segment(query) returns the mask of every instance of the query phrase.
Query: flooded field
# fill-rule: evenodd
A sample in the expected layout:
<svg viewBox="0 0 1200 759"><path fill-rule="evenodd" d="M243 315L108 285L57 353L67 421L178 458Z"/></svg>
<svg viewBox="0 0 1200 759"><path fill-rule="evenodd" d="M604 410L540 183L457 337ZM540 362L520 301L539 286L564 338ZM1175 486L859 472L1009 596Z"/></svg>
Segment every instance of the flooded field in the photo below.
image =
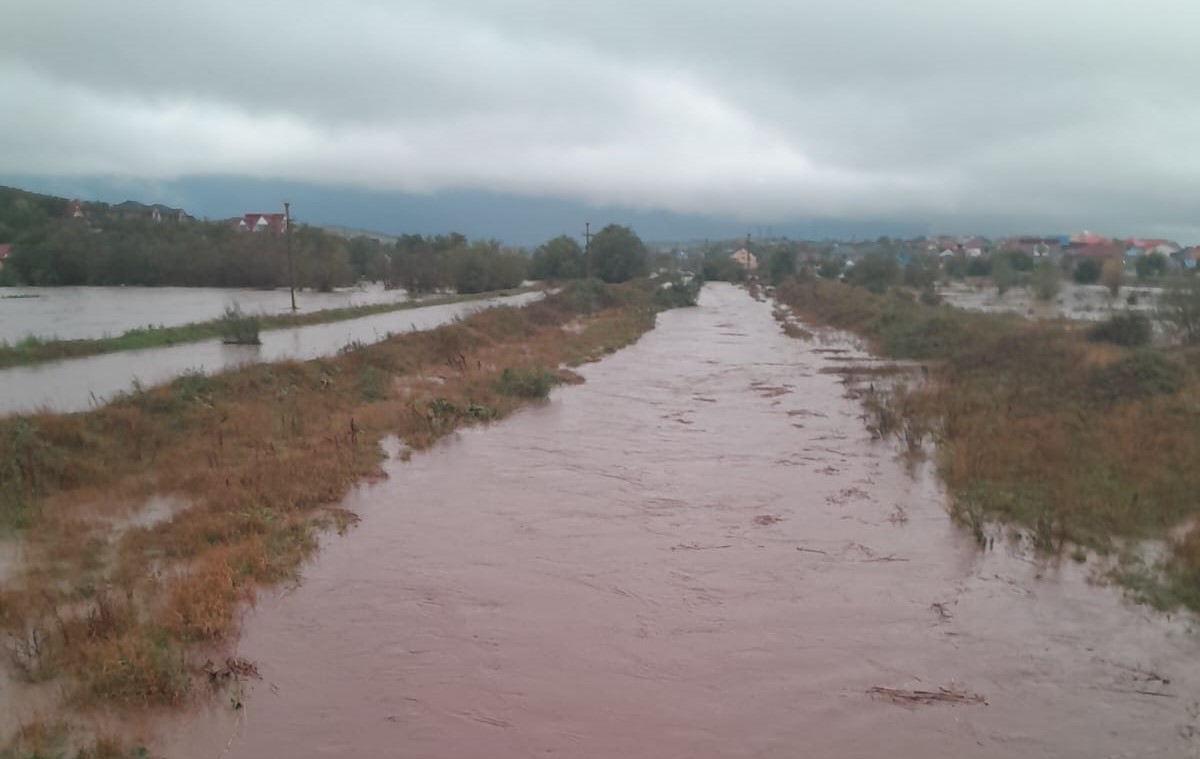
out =
<svg viewBox="0 0 1200 759"><path fill-rule="evenodd" d="M390 334L434 328L480 309L499 304L519 305L541 297L541 293L531 292L517 295L415 308L335 322L293 328L263 331L259 346L225 345L218 339L170 347L106 354L90 357L0 370L0 414L44 408L66 412L85 410L131 388L135 381L147 387L167 381L188 371L211 373L249 363L290 359L306 360L332 354L352 343L374 343Z"/></svg>
<svg viewBox="0 0 1200 759"><path fill-rule="evenodd" d="M927 467L906 465L889 445L871 441L835 369L865 356L836 334L807 342L784 337L765 304L730 286L711 285L698 308L668 312L640 343L582 371L588 384L558 390L550 402L495 426L465 431L406 463L393 456L388 481L358 489L346 505L364 520L345 537L331 537L300 583L263 598L246 619L238 654L255 662L263 677L201 711L159 722L153 744L168 756L661 757L1183 757L1200 755L1200 643L1189 619L1170 619L1124 602L1116 590L1089 583L1090 565L1042 563L999 542L986 553L947 518L942 492Z"/></svg>
<svg viewBox="0 0 1200 759"><path fill-rule="evenodd" d="M1042 319L1065 318L1089 321L1099 321L1107 318L1115 311L1130 310L1150 314L1154 313L1161 288L1127 286L1122 288L1115 300L1106 288L1100 285L1081 285L1071 282L1063 282L1062 290L1054 300L1047 302L1037 301L1030 290L1023 288L1014 288L1000 295L996 287L987 282L981 288L960 280L939 286L938 291L946 303L959 308L994 313L1015 313L1031 318Z"/></svg>
<svg viewBox="0 0 1200 759"><path fill-rule="evenodd" d="M290 296L288 290L270 290L164 287L13 287L0 289L0 342L15 343L31 335L45 339L88 339L119 335L129 330L150 326L176 326L219 318L229 304L237 304L248 313L290 313ZM385 290L381 285L373 284L326 293L297 292L297 306L305 312L335 308L407 301L409 295L403 290Z"/></svg>

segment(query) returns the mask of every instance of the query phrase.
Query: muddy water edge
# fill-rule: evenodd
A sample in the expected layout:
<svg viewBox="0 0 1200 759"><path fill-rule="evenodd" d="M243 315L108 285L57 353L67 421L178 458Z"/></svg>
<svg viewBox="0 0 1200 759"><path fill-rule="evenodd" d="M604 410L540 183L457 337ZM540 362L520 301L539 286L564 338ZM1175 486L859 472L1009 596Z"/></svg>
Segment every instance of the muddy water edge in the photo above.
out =
<svg viewBox="0 0 1200 759"><path fill-rule="evenodd" d="M699 307L661 314L658 327L634 346L583 370L587 384L558 390L549 402L493 427L466 429L407 462L391 460L386 481L356 489L344 505L364 518L347 536L328 539L300 583L260 602L246 618L238 654L257 663L262 679L243 682L237 710L225 702L157 722L150 742L169 757L361 756L898 757L1183 757L1200 755L1200 649L1189 619L1167 617L1123 601L1118 591L1090 583L1088 565L1043 563L1001 545L986 553L948 519L940 486L927 468L899 461L891 445L872 441L833 367L867 357L850 338L830 332L805 342L783 336L769 306L728 285L709 285Z"/></svg>

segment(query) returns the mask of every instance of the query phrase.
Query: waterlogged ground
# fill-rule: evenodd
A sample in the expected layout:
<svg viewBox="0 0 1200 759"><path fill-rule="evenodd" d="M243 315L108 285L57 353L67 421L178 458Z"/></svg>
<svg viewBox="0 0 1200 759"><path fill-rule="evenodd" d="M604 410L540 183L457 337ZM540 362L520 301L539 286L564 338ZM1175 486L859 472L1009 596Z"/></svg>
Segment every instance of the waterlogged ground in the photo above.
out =
<svg viewBox="0 0 1200 759"><path fill-rule="evenodd" d="M247 618L239 654L256 662L262 675L201 711L160 722L155 741L170 757L262 756L565 757L1183 757L1200 755L1200 639L1185 620L1166 618L1124 603L1114 589L1088 584L1088 566L1040 564L1000 544L986 554L948 520L939 487L923 468L908 468L889 445L870 441L835 369L862 355L834 337L807 342L783 337L767 305L720 284L706 289L700 308L668 312L640 343L584 370L588 384L557 390L550 402L490 428L471 429L404 463L394 458L388 481L358 490L347 505L365 518L347 537L331 537L300 583L262 600ZM906 691L928 691L932 704L903 700Z"/></svg>
<svg viewBox="0 0 1200 759"><path fill-rule="evenodd" d="M0 289L0 342L14 343L31 335L45 339L89 339L119 335L129 330L153 325L176 326L215 319L221 316L227 306L236 304L249 313L290 313L290 296L288 290L162 287L14 287ZM385 290L381 285L373 284L326 293L303 292L297 293L297 305L304 312L344 307L403 302L409 298L404 290Z"/></svg>
<svg viewBox="0 0 1200 759"><path fill-rule="evenodd" d="M1161 288L1134 286L1122 287L1117 297L1113 298L1106 287L1099 285L1079 285L1069 281L1063 282L1061 292L1051 301L1039 302L1028 288L1013 288L1001 295L989 280L979 280L974 282L952 281L939 287L938 291L946 303L959 308L992 313L1014 313L1036 319L1066 318L1087 321L1104 320L1114 313L1128 310L1153 315Z"/></svg>
<svg viewBox="0 0 1200 759"><path fill-rule="evenodd" d="M115 394L130 390L135 381L148 388L190 371L213 373L250 363L292 359L305 360L333 354L352 343L375 343L391 334L435 328L486 307L503 304L520 305L543 296L539 292L405 309L323 324L262 331L260 346L226 345L217 339L162 348L129 351L0 370L0 414L44 408L62 412L83 411L111 398Z"/></svg>

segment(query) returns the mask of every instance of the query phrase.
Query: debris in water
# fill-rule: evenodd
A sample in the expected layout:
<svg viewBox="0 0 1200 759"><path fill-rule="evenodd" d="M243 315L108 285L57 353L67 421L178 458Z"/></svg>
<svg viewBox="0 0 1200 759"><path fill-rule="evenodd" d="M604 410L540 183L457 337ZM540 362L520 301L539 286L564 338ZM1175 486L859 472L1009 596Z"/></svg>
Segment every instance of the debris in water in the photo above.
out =
<svg viewBox="0 0 1200 759"><path fill-rule="evenodd" d="M978 704L987 705L986 699L980 695L961 690L939 687L937 691L911 690L876 686L868 689L867 693L873 696L880 696L902 705L930 705L938 703L961 704Z"/></svg>
<svg viewBox="0 0 1200 759"><path fill-rule="evenodd" d="M221 682L231 679L243 679L247 678L262 679L256 664L252 661L241 657L226 658L224 666L219 667L209 658L201 668L213 682Z"/></svg>
<svg viewBox="0 0 1200 759"><path fill-rule="evenodd" d="M760 515L753 518L753 523L760 526L769 526L778 522L782 521L782 517L766 514L768 515Z"/></svg>
<svg viewBox="0 0 1200 759"><path fill-rule="evenodd" d="M680 543L670 548L671 551L682 550L710 550L731 548L732 544L712 545L703 545L696 543Z"/></svg>

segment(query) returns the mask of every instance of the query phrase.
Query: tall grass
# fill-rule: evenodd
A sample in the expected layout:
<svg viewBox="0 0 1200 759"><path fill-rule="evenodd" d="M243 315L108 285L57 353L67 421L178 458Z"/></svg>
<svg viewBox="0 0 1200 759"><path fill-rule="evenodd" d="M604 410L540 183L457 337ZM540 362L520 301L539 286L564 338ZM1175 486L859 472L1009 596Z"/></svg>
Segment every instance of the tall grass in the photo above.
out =
<svg viewBox="0 0 1200 759"><path fill-rule="evenodd" d="M245 345L261 345L260 332L260 317L256 315L245 313L237 303L227 306L220 320L220 330L222 341L228 344Z"/></svg>

